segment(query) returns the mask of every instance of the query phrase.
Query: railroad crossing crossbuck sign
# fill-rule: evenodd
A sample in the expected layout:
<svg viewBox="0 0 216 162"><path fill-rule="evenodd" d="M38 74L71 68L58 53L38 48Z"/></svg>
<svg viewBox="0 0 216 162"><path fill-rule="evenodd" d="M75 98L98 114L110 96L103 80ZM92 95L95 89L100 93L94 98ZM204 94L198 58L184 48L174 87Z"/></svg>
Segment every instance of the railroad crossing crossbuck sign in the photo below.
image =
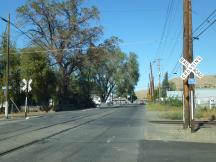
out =
<svg viewBox="0 0 216 162"><path fill-rule="evenodd" d="M192 63L190 63L185 59L182 57L180 58L179 62L185 66L186 68L186 69L181 76L182 79L184 80L189 76L192 71L196 77L197 76L198 78L202 78L203 76L203 74L195 67L203 60L202 57L198 56Z"/></svg>
<svg viewBox="0 0 216 162"><path fill-rule="evenodd" d="M31 85L32 81L32 80L31 78L28 82L26 79L21 80L23 81L24 85L21 89L23 91L30 92L32 89L30 85Z"/></svg>

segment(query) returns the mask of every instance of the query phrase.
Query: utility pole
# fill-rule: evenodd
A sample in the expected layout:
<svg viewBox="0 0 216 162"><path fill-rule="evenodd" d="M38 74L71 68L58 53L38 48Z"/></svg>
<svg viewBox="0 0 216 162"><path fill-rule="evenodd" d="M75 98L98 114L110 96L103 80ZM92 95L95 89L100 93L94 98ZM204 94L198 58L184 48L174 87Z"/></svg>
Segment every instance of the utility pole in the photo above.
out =
<svg viewBox="0 0 216 162"><path fill-rule="evenodd" d="M148 82L148 92L146 98L147 96L147 99L151 100L151 95L150 88L150 84Z"/></svg>
<svg viewBox="0 0 216 162"><path fill-rule="evenodd" d="M161 92L161 86L160 81L161 83L160 79L161 81L160 77L161 79L161 73L160 69L161 65L160 63L160 59L156 59L158 60L158 65L157 63L158 69L158 78L159 76L158 80L159 78L158 87L158 95L160 100Z"/></svg>
<svg viewBox="0 0 216 162"><path fill-rule="evenodd" d="M152 95L152 99L154 99L154 78L153 74L152 65L150 61L150 69L151 81L150 79L151 87Z"/></svg>
<svg viewBox="0 0 216 162"><path fill-rule="evenodd" d="M160 80L161 76L161 70L160 72L161 64L160 63L161 59L159 58L157 59L153 62L157 62L158 72L158 96L160 100L161 88L160 82L161 78Z"/></svg>
<svg viewBox="0 0 216 162"><path fill-rule="evenodd" d="M191 63L193 60L193 49L192 30L192 13L191 4L191 0L184 0L183 4L184 8L184 23L183 44L183 56L187 61ZM183 88L184 94L183 98L184 106L183 110L184 112L184 121L183 128L186 129L190 127L191 125L191 104L190 106L191 97L193 97L193 100L192 100L194 103L194 95L192 96L190 95L190 91L194 92L194 86L190 87L188 83L189 76L190 78L194 78L194 76L195 75L191 74L183 81ZM186 69L184 66L183 68L184 72Z"/></svg>
<svg viewBox="0 0 216 162"><path fill-rule="evenodd" d="M8 118L9 100L9 66L10 60L9 62L10 58L9 56L10 52L10 15L9 13L8 19L8 23L7 27L8 25L7 29L8 27L7 36L7 58L6 63L7 61L6 72L6 95L5 93L6 97L6 101L5 114L5 118Z"/></svg>
<svg viewBox="0 0 216 162"><path fill-rule="evenodd" d="M151 77L151 73L149 73L149 93L152 100L152 86Z"/></svg>

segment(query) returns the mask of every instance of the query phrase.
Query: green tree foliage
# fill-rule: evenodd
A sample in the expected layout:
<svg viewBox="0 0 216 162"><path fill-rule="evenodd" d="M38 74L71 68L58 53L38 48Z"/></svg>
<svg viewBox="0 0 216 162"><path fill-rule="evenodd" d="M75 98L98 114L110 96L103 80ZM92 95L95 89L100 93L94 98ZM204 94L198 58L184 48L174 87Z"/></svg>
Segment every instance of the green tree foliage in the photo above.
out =
<svg viewBox="0 0 216 162"><path fill-rule="evenodd" d="M121 40L116 37L112 37L106 40L101 44L97 47L92 45L87 54L88 60L85 69L88 80L89 86L93 94L98 94L103 102L107 100L111 93L115 92L118 96L127 97L129 94L131 98L136 98L134 91L134 88L137 83L139 76L139 71L138 66L137 57L135 53L130 53L129 56L122 52L119 47L119 43Z"/></svg>
<svg viewBox="0 0 216 162"><path fill-rule="evenodd" d="M159 98L159 93L158 89L155 89L154 91L154 95L153 98L154 96L153 100L155 100Z"/></svg>
<svg viewBox="0 0 216 162"><path fill-rule="evenodd" d="M10 65L9 72L9 86L11 87L9 91L10 97L15 102L19 105L20 103L20 89L19 85L20 81L19 68L20 61L18 52L17 52L15 43L11 42L10 43L10 54L9 67ZM0 87L2 87L6 85L6 67L7 49L7 35L4 33L2 36L1 42L0 45L0 54L1 52L0 59L1 64L0 73ZM4 91L2 90L0 94L0 102L3 103L5 99L4 95Z"/></svg>
<svg viewBox="0 0 216 162"><path fill-rule="evenodd" d="M25 24L24 28L26 31L33 39L34 45L35 42L45 49L51 51L46 54L48 54L51 62L56 65L59 71L61 81L60 92L59 96L62 100L60 102L67 102L68 91L71 75L76 72L79 65L82 64L82 60L79 59L82 53L82 49L88 47L90 43L97 40L102 32L101 27L93 24L99 19L99 13L96 7L86 8L82 7L82 0L66 0L62 1L54 0L28 0L25 5L22 6L17 9L17 13L21 24Z"/></svg>
<svg viewBox="0 0 216 162"><path fill-rule="evenodd" d="M37 52L42 50L41 49L35 48L26 48L21 51L20 62L20 74L22 79L26 79L27 80L31 79L33 80L32 85L32 92L30 92L31 102L38 105L47 106L50 98L56 98L56 87L57 81L56 76L54 72L50 67L47 60L46 53L42 52Z"/></svg>
<svg viewBox="0 0 216 162"><path fill-rule="evenodd" d="M169 88L168 74L167 71L164 76L164 78L162 82L161 96L164 97L166 97L166 92Z"/></svg>
<svg viewBox="0 0 216 162"><path fill-rule="evenodd" d="M100 44L95 45L102 33L102 28L98 25L99 13L96 7L83 8L83 0L66 0L62 1L56 0L28 0L25 4L17 9L18 23L27 34L31 37L30 41L31 45L27 48L17 50L15 44L11 43L10 68L10 84L12 87L10 96L18 105L23 105L25 93L20 91L20 86L22 79L32 79L32 90L29 95L30 104L47 106L49 98L53 98L58 105L72 104L76 107L83 107L92 106L91 94L96 94L100 96L103 102L107 100L111 93L115 92L120 96L125 96L129 95L135 98L134 88L137 83L139 76L139 72L136 53L131 53L128 55L122 52L119 46L120 40L116 37L112 37ZM0 86L5 85L5 76L7 40L5 34L2 37L0 48L2 54L1 58L0 81ZM3 91L0 95L0 101L4 100Z"/></svg>
<svg viewBox="0 0 216 162"><path fill-rule="evenodd" d="M117 91L118 96L122 96L125 97L130 96L130 100L132 101L136 99L136 96L134 92L135 87L139 79L139 67L137 59L137 55L136 54L131 52L127 58L126 56L124 63L124 67L120 70L122 70L121 74L122 76L120 81L118 82Z"/></svg>
<svg viewBox="0 0 216 162"><path fill-rule="evenodd" d="M88 52L89 58L89 63L90 73L92 77L92 80L94 84L94 89L95 93L99 95L103 103L104 102L105 102L113 91L114 91L118 83L118 82L122 76L121 74L123 66L125 55L120 49L118 45L120 41L117 37L110 37L112 38L106 40L101 44L99 46L92 49ZM93 62L91 61L94 60Z"/></svg>
<svg viewBox="0 0 216 162"><path fill-rule="evenodd" d="M0 54L1 52L0 58L1 62L0 73L0 88L6 85L5 79L6 73L6 62L7 46L7 38L5 34L3 34L2 37L0 47ZM4 93L2 89L0 92L0 102L3 103L4 101Z"/></svg>
<svg viewBox="0 0 216 162"><path fill-rule="evenodd" d="M162 84L161 96L163 97L167 97L166 91L169 90L176 90L176 87L174 83L173 82L169 82L168 77L168 72L166 72L164 76L164 78Z"/></svg>
<svg viewBox="0 0 216 162"><path fill-rule="evenodd" d="M176 90L176 86L174 82L170 81L169 82L169 90L171 91L175 91Z"/></svg>

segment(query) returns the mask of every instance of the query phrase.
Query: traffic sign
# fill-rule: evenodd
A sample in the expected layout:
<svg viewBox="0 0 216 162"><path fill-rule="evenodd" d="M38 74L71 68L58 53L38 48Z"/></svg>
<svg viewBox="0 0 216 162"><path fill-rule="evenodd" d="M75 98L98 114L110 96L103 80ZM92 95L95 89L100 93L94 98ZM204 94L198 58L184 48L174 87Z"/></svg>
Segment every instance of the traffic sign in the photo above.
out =
<svg viewBox="0 0 216 162"><path fill-rule="evenodd" d="M196 82L194 78L189 78L188 81L189 86L190 85L194 85Z"/></svg>
<svg viewBox="0 0 216 162"><path fill-rule="evenodd" d="M185 66L186 68L186 69L181 76L182 79L184 80L189 76L192 71L196 77L197 76L198 78L202 78L203 76L203 74L195 67L203 60L202 57L198 56L192 63L190 63L185 59L182 57L180 58L179 62Z"/></svg>
<svg viewBox="0 0 216 162"><path fill-rule="evenodd" d="M22 79L22 81L24 84L23 88L22 86L21 89L23 91L31 92L30 91L32 90L31 86L32 80L31 78L28 82L26 79Z"/></svg>
<svg viewBox="0 0 216 162"><path fill-rule="evenodd" d="M32 79L30 79L28 83L28 91L30 92L32 89L30 85L31 85L32 81Z"/></svg>

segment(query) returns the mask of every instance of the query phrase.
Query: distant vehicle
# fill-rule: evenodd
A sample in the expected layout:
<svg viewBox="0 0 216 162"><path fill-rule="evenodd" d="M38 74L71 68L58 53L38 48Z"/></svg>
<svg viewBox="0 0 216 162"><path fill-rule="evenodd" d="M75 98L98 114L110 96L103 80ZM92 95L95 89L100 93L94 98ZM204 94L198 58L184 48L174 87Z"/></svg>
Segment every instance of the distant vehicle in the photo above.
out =
<svg viewBox="0 0 216 162"><path fill-rule="evenodd" d="M97 107L101 105L101 101L100 97L96 96L94 98L93 96L93 101Z"/></svg>
<svg viewBox="0 0 216 162"><path fill-rule="evenodd" d="M145 101L144 100L140 100L139 104L141 105L145 105Z"/></svg>

